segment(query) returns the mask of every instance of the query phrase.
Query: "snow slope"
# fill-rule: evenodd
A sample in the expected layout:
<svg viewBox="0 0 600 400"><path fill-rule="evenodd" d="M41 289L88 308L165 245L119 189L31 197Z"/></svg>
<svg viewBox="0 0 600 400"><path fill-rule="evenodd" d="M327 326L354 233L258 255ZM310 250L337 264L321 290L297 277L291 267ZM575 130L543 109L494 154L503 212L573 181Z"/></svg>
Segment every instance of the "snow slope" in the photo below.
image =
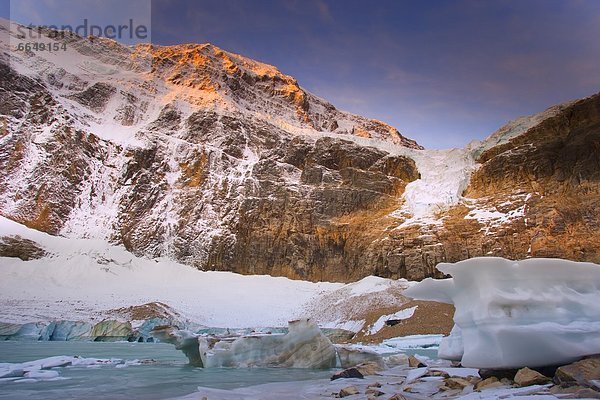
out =
<svg viewBox="0 0 600 400"><path fill-rule="evenodd" d="M312 313L307 304L321 304L321 309L327 307L320 299L327 300L338 291L348 299L385 290L394 286L394 281L371 277L354 284L316 283L264 276L247 276L226 272L205 272L165 259L150 259L137 257L119 246L114 246L102 240L80 239L69 239L53 236L30 229L0 216L0 236L18 236L35 241L51 255L42 259L23 261L17 258L0 257L0 311L2 322L22 323L55 319L93 321L112 317L110 310L157 301L167 304L195 323L216 327L253 327L286 326L288 321ZM336 325L331 321L321 320L326 325Z"/></svg>

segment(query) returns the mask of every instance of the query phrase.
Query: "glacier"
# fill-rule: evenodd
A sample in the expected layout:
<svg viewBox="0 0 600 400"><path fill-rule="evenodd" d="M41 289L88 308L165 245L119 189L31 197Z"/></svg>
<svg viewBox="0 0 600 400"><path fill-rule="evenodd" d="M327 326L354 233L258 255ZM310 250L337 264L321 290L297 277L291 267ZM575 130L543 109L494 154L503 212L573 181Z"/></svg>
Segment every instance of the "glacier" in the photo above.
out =
<svg viewBox="0 0 600 400"><path fill-rule="evenodd" d="M440 345L439 357L460 360L463 366L481 368L516 368L526 366L533 367L566 364L585 356L600 353L600 265L584 262L577 262L558 259L535 258L517 261L494 257L480 257L454 263L440 263L436 269L453 277L446 279L427 279L407 289L404 294L415 299L436 301L454 304L456 308L454 319L455 325L450 336L443 339Z"/></svg>

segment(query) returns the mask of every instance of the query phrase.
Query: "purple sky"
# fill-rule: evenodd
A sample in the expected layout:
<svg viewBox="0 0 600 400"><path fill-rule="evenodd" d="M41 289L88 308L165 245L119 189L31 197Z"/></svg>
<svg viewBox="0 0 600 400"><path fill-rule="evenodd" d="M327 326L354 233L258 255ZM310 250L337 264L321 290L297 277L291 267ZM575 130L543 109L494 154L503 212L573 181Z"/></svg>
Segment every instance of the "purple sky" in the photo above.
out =
<svg viewBox="0 0 600 400"><path fill-rule="evenodd" d="M493 0L413 1L393 0L365 1L341 0L238 1L222 0L153 0L152 5L152 42L160 44L210 42L224 49L275 65L284 72L297 78L303 87L342 109L390 123L403 133L429 148L461 147L471 140L484 138L510 119L540 111L556 103L600 92L600 0ZM37 12L49 17L53 14L52 2L39 0ZM6 0L0 0L2 16L8 16ZM105 7L107 16L117 12L114 7ZM80 11L90 14L89 4ZM61 18L60 9L53 18Z"/></svg>

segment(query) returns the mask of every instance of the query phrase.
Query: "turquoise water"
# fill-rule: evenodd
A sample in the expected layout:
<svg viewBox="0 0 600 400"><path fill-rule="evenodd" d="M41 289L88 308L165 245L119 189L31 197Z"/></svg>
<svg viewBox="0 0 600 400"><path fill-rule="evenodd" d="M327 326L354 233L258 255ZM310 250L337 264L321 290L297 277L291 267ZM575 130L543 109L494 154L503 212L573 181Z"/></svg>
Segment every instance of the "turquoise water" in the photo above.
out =
<svg viewBox="0 0 600 400"><path fill-rule="evenodd" d="M63 379L54 381L20 382L0 380L0 398L13 400L92 399L122 400L129 399L166 399L193 393L200 386L223 389L230 389L272 382L281 382L328 378L332 375L332 371L296 369L202 369L188 366L186 357L171 345L158 343L55 342L27 342L5 341L0 343L0 363L19 363L58 355L73 356L77 355L88 358L117 358L125 360L144 360L153 359L152 363L118 368L113 365L54 368Z"/></svg>

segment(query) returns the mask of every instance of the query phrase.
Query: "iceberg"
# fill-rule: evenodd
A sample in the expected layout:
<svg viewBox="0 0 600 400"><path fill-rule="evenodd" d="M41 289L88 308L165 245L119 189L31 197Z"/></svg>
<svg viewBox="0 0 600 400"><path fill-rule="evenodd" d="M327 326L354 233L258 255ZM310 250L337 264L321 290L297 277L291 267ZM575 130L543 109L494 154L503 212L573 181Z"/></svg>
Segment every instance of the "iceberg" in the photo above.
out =
<svg viewBox="0 0 600 400"><path fill-rule="evenodd" d="M244 336L226 336L222 337L199 335L183 330L179 330L169 326L155 328L151 333L158 340L173 344L187 356L191 365L202 367L275 367L298 368L332 368L336 366L338 359L335 347L314 322L307 319L302 319L289 322L288 333ZM354 354L352 358L363 360L363 357Z"/></svg>
<svg viewBox="0 0 600 400"><path fill-rule="evenodd" d="M479 368L510 368L547 366L570 363L584 356L600 353L600 265L584 262L538 258L516 261L493 257L479 257L455 263L440 263L437 269L453 278L439 280L429 278L405 290L404 294L415 299L436 301L454 304L456 309L454 318L455 326L450 336L443 339L438 353L441 358L460 360L463 366Z"/></svg>

